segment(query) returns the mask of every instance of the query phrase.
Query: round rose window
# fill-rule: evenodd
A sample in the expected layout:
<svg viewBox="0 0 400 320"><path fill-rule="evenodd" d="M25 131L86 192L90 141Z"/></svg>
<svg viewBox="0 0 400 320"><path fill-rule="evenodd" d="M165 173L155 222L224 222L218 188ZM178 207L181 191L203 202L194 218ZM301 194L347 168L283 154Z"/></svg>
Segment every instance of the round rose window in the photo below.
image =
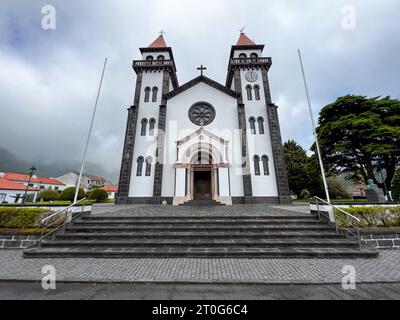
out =
<svg viewBox="0 0 400 320"><path fill-rule="evenodd" d="M201 126L205 126L209 124L214 120L215 116L215 111L214 107L209 104L204 102L200 102L193 105L189 110L188 114L191 121L195 124Z"/></svg>

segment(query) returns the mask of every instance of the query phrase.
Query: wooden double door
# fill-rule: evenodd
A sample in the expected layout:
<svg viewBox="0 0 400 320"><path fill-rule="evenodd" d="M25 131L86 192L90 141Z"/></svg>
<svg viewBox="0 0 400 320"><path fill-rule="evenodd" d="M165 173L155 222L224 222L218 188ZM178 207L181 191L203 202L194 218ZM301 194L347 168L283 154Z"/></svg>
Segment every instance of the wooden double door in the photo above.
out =
<svg viewBox="0 0 400 320"><path fill-rule="evenodd" d="M206 166L201 166L197 167L194 171L193 182L193 195L195 200L207 200L212 199L212 183L211 166L210 166L204 165Z"/></svg>

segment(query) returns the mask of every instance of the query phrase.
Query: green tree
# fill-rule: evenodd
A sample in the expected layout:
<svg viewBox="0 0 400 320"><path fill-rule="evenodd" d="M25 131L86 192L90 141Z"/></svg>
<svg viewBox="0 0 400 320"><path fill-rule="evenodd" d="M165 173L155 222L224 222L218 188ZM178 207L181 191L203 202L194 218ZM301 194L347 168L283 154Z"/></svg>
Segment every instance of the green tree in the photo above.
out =
<svg viewBox="0 0 400 320"><path fill-rule="evenodd" d="M90 198L91 200L95 200L97 202L102 202L108 198L108 194L106 190L98 188L95 188L90 194Z"/></svg>
<svg viewBox="0 0 400 320"><path fill-rule="evenodd" d="M328 171L347 172L355 177L361 175L366 185L369 178L382 187L376 180L373 170L385 168L387 172L386 184L390 185L394 175L396 166L399 165L400 157L400 101L388 97L382 98L378 97L370 98L362 96L348 95L339 98L333 103L326 106L321 110L317 132L324 160L328 165Z"/></svg>
<svg viewBox="0 0 400 320"><path fill-rule="evenodd" d="M290 140L284 143L283 148L284 157L288 175L289 186L291 191L299 197L302 190L308 187L309 180L306 167L308 158L305 150L298 144L294 140Z"/></svg>
<svg viewBox="0 0 400 320"><path fill-rule="evenodd" d="M42 191L38 194L38 200L49 201L58 200L60 195L56 190L47 189Z"/></svg>
<svg viewBox="0 0 400 320"><path fill-rule="evenodd" d="M317 197L325 198L325 194L323 182L321 174L320 165L318 161L318 159L315 153L307 159L306 168L308 179L308 188L307 188L311 196L319 196Z"/></svg>
<svg viewBox="0 0 400 320"><path fill-rule="evenodd" d="M343 199L347 199L351 198L351 197L347 191L343 184L337 176L330 176L332 177L327 177L327 181L329 193L331 198L335 199L339 198Z"/></svg>
<svg viewBox="0 0 400 320"><path fill-rule="evenodd" d="M400 200L400 170L399 168L396 172L391 184L391 189L392 193L391 193L393 200L398 201Z"/></svg>
<svg viewBox="0 0 400 320"><path fill-rule="evenodd" d="M73 201L74 199L76 187L68 187L62 191L59 197L59 200L66 201ZM78 195L78 200L79 200L85 197L85 192L83 188L79 188Z"/></svg>

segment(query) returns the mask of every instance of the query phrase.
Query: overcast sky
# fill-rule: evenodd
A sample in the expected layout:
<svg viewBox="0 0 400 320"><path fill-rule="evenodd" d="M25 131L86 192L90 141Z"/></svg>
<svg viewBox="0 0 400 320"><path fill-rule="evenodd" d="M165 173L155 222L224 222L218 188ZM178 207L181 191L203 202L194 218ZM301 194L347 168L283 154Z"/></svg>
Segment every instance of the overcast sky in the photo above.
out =
<svg viewBox="0 0 400 320"><path fill-rule="evenodd" d="M294 139L307 149L312 145L312 133L297 56L297 47L302 51L315 117L320 108L342 95L357 94L370 96L387 95L400 99L399 77L400 73L400 1L390 0L329 1L213 0L106 1L2 0L0 6L0 149L7 150L25 161L38 163L42 167L51 162L77 161L81 158L104 58L108 57L109 63L106 72L92 139L87 158L104 168L115 181L119 171L126 120L126 108L131 105L134 93L135 76L131 66L132 60L141 57L138 48L149 45L158 35L159 30L165 30L166 43L173 48L180 85L199 75L196 66L202 64L207 67L206 75L223 84L225 80L230 46L236 43L239 29L246 26L245 33L257 43L266 45L263 55L272 57L273 64L269 74L273 101L278 105L283 140ZM56 10L56 30L44 30L41 24L43 16L41 10L44 5L53 5ZM354 8L356 21L348 20Z"/></svg>

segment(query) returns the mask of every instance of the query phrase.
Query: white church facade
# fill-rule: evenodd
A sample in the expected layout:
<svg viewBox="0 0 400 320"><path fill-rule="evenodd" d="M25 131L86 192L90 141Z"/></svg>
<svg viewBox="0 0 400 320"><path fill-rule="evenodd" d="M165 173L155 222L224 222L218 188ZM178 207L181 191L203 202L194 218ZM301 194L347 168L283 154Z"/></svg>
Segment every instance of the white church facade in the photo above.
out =
<svg viewBox="0 0 400 320"><path fill-rule="evenodd" d="M220 84L203 75L203 67L199 68L202 74L181 86L178 82L172 48L167 46L161 34L149 47L141 48L142 59L133 61L133 68L137 76L133 105L129 108L122 159L117 200L117 204L129 204L133 203L154 204L164 203L177 205L189 202L206 203L217 201L228 205L251 203L286 204L291 203L286 170L283 158L281 135L276 105L271 102L268 73L272 63L271 58L262 56L264 45L257 45L242 32L237 43L232 47L229 59L229 65L225 84Z"/></svg>

